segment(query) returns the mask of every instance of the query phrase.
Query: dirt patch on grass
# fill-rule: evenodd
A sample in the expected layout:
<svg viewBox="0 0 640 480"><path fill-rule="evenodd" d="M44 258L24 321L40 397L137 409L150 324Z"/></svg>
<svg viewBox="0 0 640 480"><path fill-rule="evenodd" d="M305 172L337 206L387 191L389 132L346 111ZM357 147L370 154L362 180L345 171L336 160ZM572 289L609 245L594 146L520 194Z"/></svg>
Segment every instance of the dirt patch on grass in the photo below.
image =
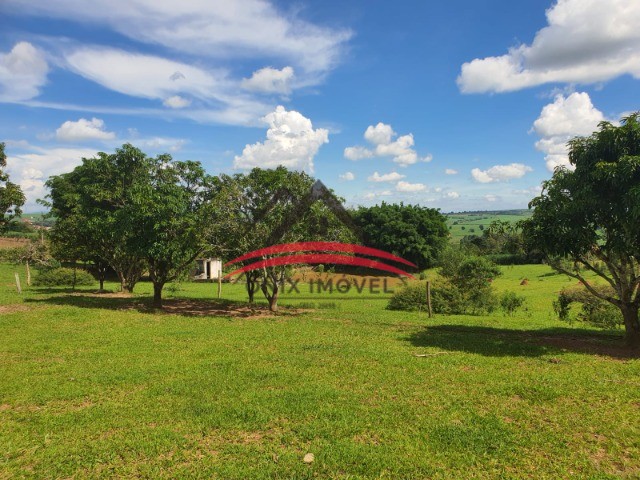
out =
<svg viewBox="0 0 640 480"><path fill-rule="evenodd" d="M31 307L26 305L19 304L16 304L12 305L8 305L0 306L0 314L4 314L20 312L31 310Z"/></svg>
<svg viewBox="0 0 640 480"><path fill-rule="evenodd" d="M610 344L605 341L576 337L564 336L548 337L533 338L532 342L542 346L550 346L567 351L593 354L622 360L636 358L640 358L640 351L618 344ZM555 364L560 362L551 362Z"/></svg>
<svg viewBox="0 0 640 480"><path fill-rule="evenodd" d="M282 308L276 313L272 312L265 306L241 304L229 303L220 303L204 301L181 299L163 300L163 311L170 314L193 316L221 316L251 319L278 316L294 316L304 311L300 309L288 308Z"/></svg>

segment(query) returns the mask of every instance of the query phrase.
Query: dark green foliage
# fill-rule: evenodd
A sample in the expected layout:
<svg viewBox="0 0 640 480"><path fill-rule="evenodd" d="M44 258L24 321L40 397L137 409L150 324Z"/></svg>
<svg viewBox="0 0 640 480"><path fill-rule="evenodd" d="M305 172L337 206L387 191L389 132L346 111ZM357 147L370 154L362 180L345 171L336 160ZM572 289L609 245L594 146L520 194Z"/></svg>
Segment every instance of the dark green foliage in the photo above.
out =
<svg viewBox="0 0 640 480"><path fill-rule="evenodd" d="M599 129L590 136L575 138L569 144L569 159L575 170L559 166L550 180L544 182L542 194L531 201L530 208L534 209L532 217L522 223L527 246L542 251L555 269L579 280L593 296L610 303L619 309L624 319L627 344L634 348L640 348L640 322L638 316L640 304L640 186L640 114L636 113L622 120L619 127L607 122L601 122ZM592 272L608 283L612 290L608 293L600 292L576 266Z"/></svg>
<svg viewBox="0 0 640 480"><path fill-rule="evenodd" d="M616 329L623 325L623 318L619 309L610 303L603 300L595 296L582 286L576 286L562 289L553 303L553 307L560 320L572 323L575 321L580 321L604 329ZM603 295L609 295L613 294L612 289L604 286L597 286L596 289ZM571 307L575 304L580 304L580 311L576 314L572 314Z"/></svg>
<svg viewBox="0 0 640 480"><path fill-rule="evenodd" d="M420 270L433 266L441 250L446 246L449 233L446 223L446 219L438 210L414 205L390 204L384 203L370 207L360 207L355 213L356 222L362 230L365 244L397 255L416 264Z"/></svg>
<svg viewBox="0 0 640 480"><path fill-rule="evenodd" d="M468 310L460 290L449 282L440 278L437 282L432 282L431 291L431 300L433 312L439 314L462 314ZM426 290L426 282L420 281L409 283L400 289L396 290L390 299L386 308L390 310L413 311L424 311L427 309Z"/></svg>
<svg viewBox="0 0 640 480"><path fill-rule="evenodd" d="M500 306L504 313L510 316L523 306L525 301L525 297L517 295L514 291L508 291L503 293L500 299Z"/></svg>
<svg viewBox="0 0 640 480"><path fill-rule="evenodd" d="M14 217L18 216L22 213L21 208L25 201L25 197L19 186L9 181L9 176L4 171L6 164L5 144L0 142L0 231L4 230L6 226Z"/></svg>
<svg viewBox="0 0 640 480"><path fill-rule="evenodd" d="M83 286L93 285L97 282L91 274L82 269L77 269L61 267L57 268L47 269L39 271L34 280L33 284L36 286Z"/></svg>

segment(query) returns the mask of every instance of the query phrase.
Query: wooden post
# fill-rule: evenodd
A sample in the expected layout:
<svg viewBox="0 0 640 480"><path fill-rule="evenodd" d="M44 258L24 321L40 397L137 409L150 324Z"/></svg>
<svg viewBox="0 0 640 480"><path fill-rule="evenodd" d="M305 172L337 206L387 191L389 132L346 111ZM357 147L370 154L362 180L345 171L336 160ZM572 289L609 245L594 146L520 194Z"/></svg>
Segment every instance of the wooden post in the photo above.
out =
<svg viewBox="0 0 640 480"><path fill-rule="evenodd" d="M218 281L217 298L220 299L221 297L222 277L221 273L222 273L220 269L218 272Z"/></svg>
<svg viewBox="0 0 640 480"><path fill-rule="evenodd" d="M431 282L427 279L426 286L426 293L427 301L428 317L431 318L432 316L431 293Z"/></svg>
<svg viewBox="0 0 640 480"><path fill-rule="evenodd" d="M19 275L16 271L15 273L15 278L17 290L20 295L22 292Z"/></svg>

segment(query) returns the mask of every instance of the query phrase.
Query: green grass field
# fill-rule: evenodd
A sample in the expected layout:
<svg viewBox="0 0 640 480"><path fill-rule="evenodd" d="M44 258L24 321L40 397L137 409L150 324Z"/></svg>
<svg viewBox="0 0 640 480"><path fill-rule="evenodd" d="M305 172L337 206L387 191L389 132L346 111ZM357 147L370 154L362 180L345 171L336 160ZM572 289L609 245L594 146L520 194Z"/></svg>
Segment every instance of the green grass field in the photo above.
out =
<svg viewBox="0 0 640 480"><path fill-rule="evenodd" d="M216 301L214 284L180 284L166 293L168 299L198 299L202 302L175 315L149 310L150 284L140 284L133 299L92 295L92 288L75 294L61 289L28 289L20 296L14 291L12 266L0 264L0 478L335 478L352 479L363 478L549 478L640 478L640 361L622 347L622 331L604 332L557 321L550 306L555 291L574 282L542 265L507 267L494 283L499 291L514 290L527 297L527 310L512 316L438 316L429 320L424 313L386 312L386 295L363 294L284 295L282 306L329 306L300 312L285 308L276 317L246 310L242 285L223 285L223 301ZM236 315L205 315L206 306L233 311ZM316 456L312 464L302 462L309 451Z"/></svg>
<svg viewBox="0 0 640 480"><path fill-rule="evenodd" d="M493 221L498 220L512 222L514 223L527 218L532 214L529 210L518 210L514 211L479 212L463 213L452 213L446 214L450 235L451 233L450 241L457 244L465 235L482 235L484 229L488 228Z"/></svg>

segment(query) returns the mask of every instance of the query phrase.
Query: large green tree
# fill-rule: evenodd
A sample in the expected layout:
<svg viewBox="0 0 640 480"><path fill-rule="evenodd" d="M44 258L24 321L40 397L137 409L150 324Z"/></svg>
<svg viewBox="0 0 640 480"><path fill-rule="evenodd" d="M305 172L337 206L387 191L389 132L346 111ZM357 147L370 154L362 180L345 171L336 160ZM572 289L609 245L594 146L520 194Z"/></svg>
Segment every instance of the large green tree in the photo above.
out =
<svg viewBox="0 0 640 480"><path fill-rule="evenodd" d="M627 342L630 347L640 348L640 325L638 317L640 302L640 131L639 113L623 118L619 126L606 122L601 123L598 130L590 136L576 138L569 142L569 160L574 169L560 167L555 170L552 178L544 183L542 194L531 201L529 207L534 209L532 217L522 223L527 246L543 252L555 269L579 280L591 294L616 306L623 315ZM594 287L593 274L609 286L608 290ZM592 274L588 279L586 273Z"/></svg>
<svg viewBox="0 0 640 480"><path fill-rule="evenodd" d="M130 250L147 261L149 276L154 288L153 305L158 308L162 307L162 291L165 284L176 279L191 268L196 258L206 251L212 251L217 242L221 240L217 226L217 219L226 216L225 204L218 201L214 178L206 173L199 162L187 161L173 161L169 155L162 155L152 160L148 178L138 186L130 202L125 208L136 227L136 235L127 243Z"/></svg>
<svg viewBox="0 0 640 480"><path fill-rule="evenodd" d="M321 199L311 195L315 179L303 172L291 171L282 166L275 169L264 169L256 168L245 174L238 174L232 177L221 177L221 181L230 186L225 192L232 197L235 208L229 218L233 218L233 234L230 235L226 255L231 258L253 250L281 243L303 241L352 241L356 238L349 229ZM269 267L261 270L246 272L245 276L249 301L252 302L255 292L260 289L269 303L270 310L276 310L280 287L284 279L285 267ZM325 191L326 201L342 202L329 191Z"/></svg>
<svg viewBox="0 0 640 480"><path fill-rule="evenodd" d="M4 230L9 222L15 217L21 214L21 208L25 201L25 197L19 186L9 181L9 175L5 172L6 164L5 144L0 142L0 231Z"/></svg>
<svg viewBox="0 0 640 480"><path fill-rule="evenodd" d="M118 274L122 291L132 292L145 269L144 257L130 247L138 233L138 226L130 211L132 201L149 178L153 161L138 149L127 143L112 154L99 153L94 158L82 159L82 164L69 173L51 177L46 183L50 190L49 205L56 222L51 232L52 250L65 260L84 260L107 264Z"/></svg>
<svg viewBox="0 0 640 480"><path fill-rule="evenodd" d="M393 204L383 203L370 207L360 207L355 213L356 221L363 233L365 245L390 252L414 263L421 269L429 268L434 265L441 250L447 245L449 232L446 223L446 219L438 210L417 205Z"/></svg>

